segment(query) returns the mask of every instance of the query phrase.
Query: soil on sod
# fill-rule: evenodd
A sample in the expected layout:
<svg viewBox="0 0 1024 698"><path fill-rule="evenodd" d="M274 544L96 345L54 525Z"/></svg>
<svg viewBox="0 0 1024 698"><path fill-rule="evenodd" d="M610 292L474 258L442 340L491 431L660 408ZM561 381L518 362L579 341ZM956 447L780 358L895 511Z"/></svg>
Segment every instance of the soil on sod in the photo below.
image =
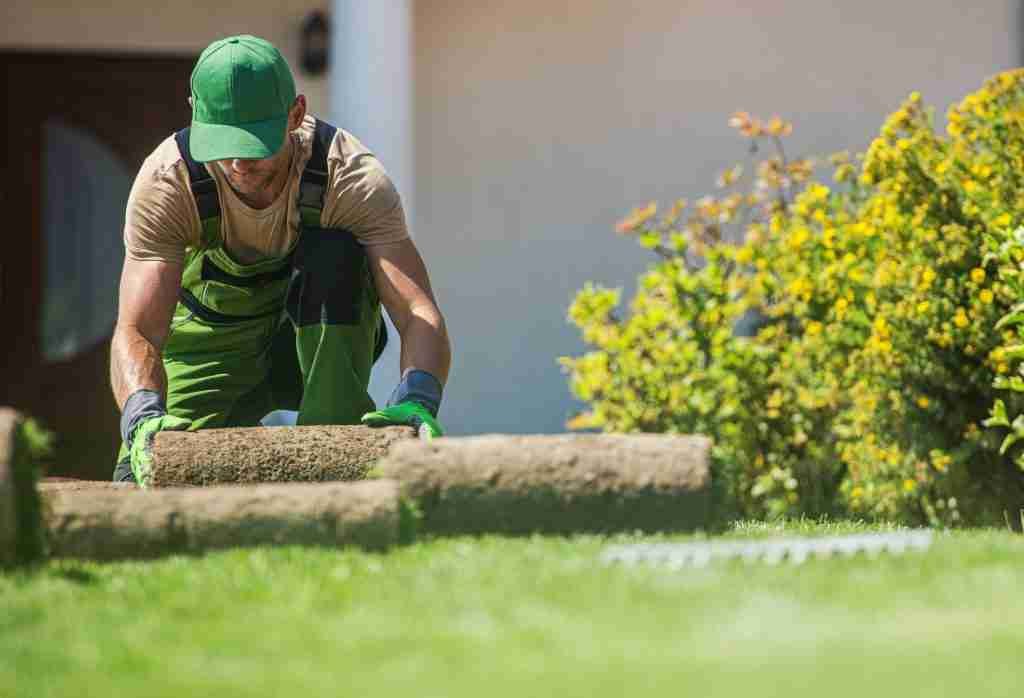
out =
<svg viewBox="0 0 1024 698"><path fill-rule="evenodd" d="M415 439L414 429L407 427L331 426L268 427L205 430L194 432L163 431L155 436L151 483L154 487L209 485L228 483L349 481L363 479L370 469L397 442Z"/></svg>
<svg viewBox="0 0 1024 698"><path fill-rule="evenodd" d="M709 438L698 436L632 435L575 435L519 436L494 435L477 437L440 439L428 443L397 444L379 466L380 473L401 482L403 495L416 501L422 512L421 530L439 534L505 533L510 534L688 530L706 525L709 513Z"/></svg>
<svg viewBox="0 0 1024 698"><path fill-rule="evenodd" d="M30 422L14 409L0 407L0 567L15 564L31 563L41 558L45 550L43 530L41 526L41 500L36 488L39 470L37 459L39 450L46 448L40 444L33 445L34 437L30 435Z"/></svg>
<svg viewBox="0 0 1024 698"><path fill-rule="evenodd" d="M138 487L133 483L127 483L91 480L83 480L68 478L48 478L40 480L37 487L39 492L44 495L57 492L82 491L101 491L130 492L137 491Z"/></svg>
<svg viewBox="0 0 1024 698"><path fill-rule="evenodd" d="M383 549L398 542L400 524L397 485L390 481L379 480L354 483L299 483L140 490L103 488L54 490L46 494L46 519L52 556L106 560L149 557L251 545L354 545L368 549Z"/></svg>

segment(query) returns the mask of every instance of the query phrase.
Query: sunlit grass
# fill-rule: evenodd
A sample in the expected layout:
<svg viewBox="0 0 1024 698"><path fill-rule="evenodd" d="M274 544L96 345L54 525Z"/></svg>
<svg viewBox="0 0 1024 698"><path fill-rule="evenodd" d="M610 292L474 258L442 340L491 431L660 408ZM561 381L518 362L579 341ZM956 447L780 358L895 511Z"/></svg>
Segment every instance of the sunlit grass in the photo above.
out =
<svg viewBox="0 0 1024 698"><path fill-rule="evenodd" d="M205 556L110 564L53 561L35 572L0 576L0 696L486 696L763 695L813 696L1013 694L1024 676L1018 661L1024 645L1024 603L1020 595L1024 538L1007 531L987 530L937 535L929 552L773 566L727 562L678 571L603 566L599 554L610 542L689 539L693 537L459 538L425 541L384 554L296 548L234 550ZM861 533L884 528L855 523L802 521L782 524L742 523L723 534L728 538Z"/></svg>

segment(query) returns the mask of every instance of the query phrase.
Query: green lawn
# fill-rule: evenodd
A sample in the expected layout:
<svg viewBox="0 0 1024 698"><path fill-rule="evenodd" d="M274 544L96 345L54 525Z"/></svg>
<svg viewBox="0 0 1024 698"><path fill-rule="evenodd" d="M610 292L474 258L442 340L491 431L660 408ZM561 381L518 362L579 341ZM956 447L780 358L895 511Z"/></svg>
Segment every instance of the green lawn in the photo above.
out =
<svg viewBox="0 0 1024 698"><path fill-rule="evenodd" d="M797 696L1007 696L1019 694L1024 681L1024 538L1004 530L939 534L930 552L902 556L811 561L800 567L726 563L679 571L603 567L597 557L609 541L601 538L449 539L420 543L382 555L300 548L238 550L195 558L177 557L156 562L107 564L52 562L37 572L0 576L0 696L174 696L439 696ZM786 527L786 534L821 534L869 530L857 526L803 524ZM779 529L761 525L739 526L730 536L776 535Z"/></svg>

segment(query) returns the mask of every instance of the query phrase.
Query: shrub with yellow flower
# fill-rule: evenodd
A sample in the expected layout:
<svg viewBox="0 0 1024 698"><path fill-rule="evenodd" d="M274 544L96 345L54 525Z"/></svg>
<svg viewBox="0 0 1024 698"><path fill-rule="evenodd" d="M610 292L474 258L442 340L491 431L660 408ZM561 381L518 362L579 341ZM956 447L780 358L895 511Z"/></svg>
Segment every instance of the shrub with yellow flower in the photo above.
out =
<svg viewBox="0 0 1024 698"><path fill-rule="evenodd" d="M612 431L699 432L713 436L715 480L740 516L847 514L919 524L992 523L1002 521L1002 511L1024 500L1024 346L1016 329L1024 327L1024 228L1010 229L1024 214L1018 174L1024 163L1024 128L1005 126L1024 112L1024 70L997 76L949 111L946 134L935 132L932 114L915 92L888 118L864 156L833 155L835 188L815 180L812 160L788 158L783 141L793 128L778 117L765 122L740 112L730 124L769 155L754 168L733 168L720 178L721 197L702 199L684 219L678 206L660 218L652 204L633 212L617 228L657 254L659 259L642 278L628 313L618 314L619 292L589 285L574 299L569 315L593 349L580 357L563 359L574 393L589 406L573 425Z"/></svg>

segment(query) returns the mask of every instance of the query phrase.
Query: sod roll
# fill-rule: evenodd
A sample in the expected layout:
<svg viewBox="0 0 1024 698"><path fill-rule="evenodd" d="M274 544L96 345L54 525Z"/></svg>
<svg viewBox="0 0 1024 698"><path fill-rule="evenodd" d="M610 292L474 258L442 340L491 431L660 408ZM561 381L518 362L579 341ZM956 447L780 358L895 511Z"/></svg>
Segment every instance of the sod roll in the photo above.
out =
<svg viewBox="0 0 1024 698"><path fill-rule="evenodd" d="M410 427L371 428L362 426L335 426L263 427L214 429L191 432L181 431L160 432L155 436L150 486L155 487L189 486L240 483L348 481L364 478L371 467L397 442L415 439L415 431Z"/></svg>
<svg viewBox="0 0 1024 698"><path fill-rule="evenodd" d="M506 534L689 530L707 524L710 504L709 465L710 439L700 436L606 435L499 436L495 435L396 444L378 467L382 475L400 481L403 495L415 501L422 517L419 527L424 532L440 534L502 533Z"/></svg>
<svg viewBox="0 0 1024 698"><path fill-rule="evenodd" d="M0 567L33 562L41 558L45 552L45 541L41 524L40 499L36 489L38 477L38 464L34 461L26 430L29 423L21 414L11 408L0 408Z"/></svg>
<svg viewBox="0 0 1024 698"><path fill-rule="evenodd" d="M19 420L16 412L6 408L0 408L0 567L12 565L15 559L17 532L16 499L13 464L17 424Z"/></svg>
<svg viewBox="0 0 1024 698"><path fill-rule="evenodd" d="M45 495L46 524L48 528L50 553L54 556L106 560L129 558L147 558L176 553L189 553L251 545L287 545L356 546L371 550L385 549L398 541L400 522L397 484L384 479L356 483L280 484L125 491L109 490L54 490Z"/></svg>

